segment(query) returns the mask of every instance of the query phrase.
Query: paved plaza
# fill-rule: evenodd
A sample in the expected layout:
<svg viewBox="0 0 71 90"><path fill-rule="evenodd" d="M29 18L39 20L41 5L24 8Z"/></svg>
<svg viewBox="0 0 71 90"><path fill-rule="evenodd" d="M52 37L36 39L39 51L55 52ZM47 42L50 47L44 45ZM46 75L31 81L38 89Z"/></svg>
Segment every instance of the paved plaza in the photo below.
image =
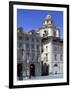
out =
<svg viewBox="0 0 71 90"><path fill-rule="evenodd" d="M63 74L57 74L55 75L42 76L34 76L33 78L33 76L29 78L29 76L25 77L23 77L23 80L37 80L50 79L56 79L63 78Z"/></svg>

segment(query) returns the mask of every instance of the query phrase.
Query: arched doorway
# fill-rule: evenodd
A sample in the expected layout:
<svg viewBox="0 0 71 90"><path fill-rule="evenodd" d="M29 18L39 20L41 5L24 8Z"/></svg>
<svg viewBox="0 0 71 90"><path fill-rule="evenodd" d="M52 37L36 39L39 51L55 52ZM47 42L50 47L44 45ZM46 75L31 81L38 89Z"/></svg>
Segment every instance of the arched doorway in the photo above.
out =
<svg viewBox="0 0 71 90"><path fill-rule="evenodd" d="M49 75L49 64L48 66L45 62L42 66L42 74L43 76L48 75Z"/></svg>
<svg viewBox="0 0 71 90"><path fill-rule="evenodd" d="M19 80L22 80L23 78L23 72L22 63L18 64L17 65L17 75L19 78Z"/></svg>
<svg viewBox="0 0 71 90"><path fill-rule="evenodd" d="M32 64L30 66L30 76L35 76L35 66L36 65Z"/></svg>

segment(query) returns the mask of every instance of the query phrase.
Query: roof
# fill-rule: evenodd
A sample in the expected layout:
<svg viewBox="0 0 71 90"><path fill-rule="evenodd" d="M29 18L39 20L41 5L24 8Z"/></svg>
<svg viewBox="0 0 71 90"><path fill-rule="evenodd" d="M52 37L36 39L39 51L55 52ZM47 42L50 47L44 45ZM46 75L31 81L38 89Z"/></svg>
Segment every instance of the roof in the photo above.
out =
<svg viewBox="0 0 71 90"><path fill-rule="evenodd" d="M31 31L29 32L22 32L24 31L20 32L18 29L17 32L19 35L25 36L23 35L27 36L31 36L40 37L41 38L39 34L39 33Z"/></svg>

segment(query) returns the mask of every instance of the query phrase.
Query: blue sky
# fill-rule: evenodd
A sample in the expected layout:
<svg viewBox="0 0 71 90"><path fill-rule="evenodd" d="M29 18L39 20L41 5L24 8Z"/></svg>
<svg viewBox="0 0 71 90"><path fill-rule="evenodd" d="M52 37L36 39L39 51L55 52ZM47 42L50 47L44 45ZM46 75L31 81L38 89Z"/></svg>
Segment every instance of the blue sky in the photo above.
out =
<svg viewBox="0 0 71 90"><path fill-rule="evenodd" d="M42 23L47 15L50 14L52 17L56 26L60 28L60 34L63 39L63 11L55 11L41 10L33 10L21 9L17 9L17 27L22 27L25 29L23 30L27 32L30 31L32 29L36 30L34 31L38 31L38 30L42 25Z"/></svg>

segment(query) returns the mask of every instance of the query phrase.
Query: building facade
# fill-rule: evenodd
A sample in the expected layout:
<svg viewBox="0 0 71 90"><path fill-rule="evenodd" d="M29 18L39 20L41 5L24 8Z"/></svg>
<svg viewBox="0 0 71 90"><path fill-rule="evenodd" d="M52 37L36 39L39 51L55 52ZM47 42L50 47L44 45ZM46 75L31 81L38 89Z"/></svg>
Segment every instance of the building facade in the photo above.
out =
<svg viewBox="0 0 71 90"><path fill-rule="evenodd" d="M22 28L18 28L17 35L17 48L18 46L17 51L17 61L18 65L17 63L18 67L17 70L18 68L17 72L18 70L18 76L21 75L22 77L22 74L24 78L25 77L28 76L26 77L33 76L40 76L41 74L41 55L40 57L41 53L41 38L38 33L37 33L33 30L32 30L29 32L22 32L24 31L20 29Z"/></svg>
<svg viewBox="0 0 71 90"><path fill-rule="evenodd" d="M23 28L18 28L17 33L17 73L18 77L34 76L41 76L50 75L50 74L54 75L58 74L58 75L62 74L63 76L63 41L60 37L60 31L58 27L54 25L54 23L52 17L49 15L47 15L43 22L42 26L40 27L42 28L39 28L38 32L36 32L33 30L32 30L29 32L25 32L21 29Z"/></svg>
<svg viewBox="0 0 71 90"><path fill-rule="evenodd" d="M63 41L60 37L60 31L58 27L54 25L54 23L52 17L49 15L48 14L43 22L43 25L42 26L39 30L40 35L42 38L42 42L41 40L42 44L41 42L42 46L41 45L42 49L41 56L41 60L44 66L45 63L48 67L48 69L47 71L46 71L45 69L45 73L43 70L45 76L46 72L49 71L48 72L47 74L54 74L52 75L57 74L63 74Z"/></svg>

